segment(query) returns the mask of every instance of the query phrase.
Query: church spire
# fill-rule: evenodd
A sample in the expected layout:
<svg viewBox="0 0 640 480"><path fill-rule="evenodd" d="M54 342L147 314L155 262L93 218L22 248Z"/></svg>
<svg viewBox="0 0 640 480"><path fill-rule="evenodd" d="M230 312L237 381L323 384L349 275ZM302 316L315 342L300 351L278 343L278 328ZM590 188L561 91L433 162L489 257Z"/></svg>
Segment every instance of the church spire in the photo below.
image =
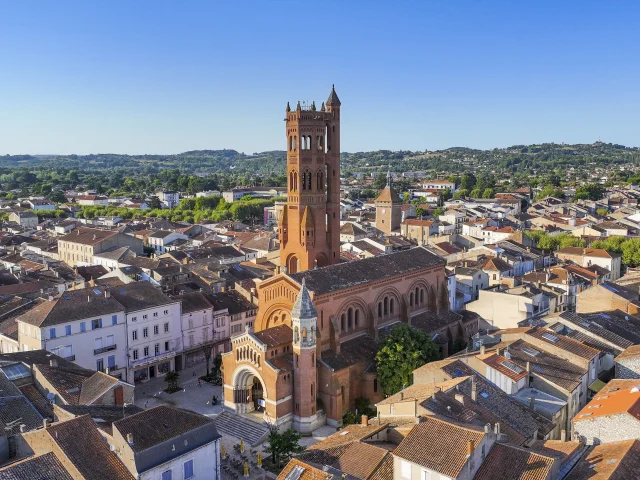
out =
<svg viewBox="0 0 640 480"><path fill-rule="evenodd" d="M387 174L387 182L386 186L390 188L392 185L392 176L390 170L390 165Z"/></svg>
<svg viewBox="0 0 640 480"><path fill-rule="evenodd" d="M307 288L305 279L303 277L302 283L302 287L297 297L291 312L292 318L298 320L317 318L317 313Z"/></svg>
<svg viewBox="0 0 640 480"><path fill-rule="evenodd" d="M340 106L341 104L340 100L339 99L335 90L335 85L332 85L332 91L331 91L327 101L326 104L327 105Z"/></svg>

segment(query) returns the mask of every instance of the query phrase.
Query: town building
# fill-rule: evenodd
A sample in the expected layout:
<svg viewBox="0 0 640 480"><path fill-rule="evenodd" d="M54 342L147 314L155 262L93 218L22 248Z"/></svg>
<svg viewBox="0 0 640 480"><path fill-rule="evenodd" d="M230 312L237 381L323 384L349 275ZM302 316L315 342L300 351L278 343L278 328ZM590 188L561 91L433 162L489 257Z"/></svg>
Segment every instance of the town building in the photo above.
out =
<svg viewBox="0 0 640 480"><path fill-rule="evenodd" d="M128 247L134 253L139 255L143 253L142 241L132 236L123 234L113 230L103 230L92 228L81 227L66 235L58 238L58 251L59 259L70 266L92 264L94 255L105 251L122 247Z"/></svg>
<svg viewBox="0 0 640 480"><path fill-rule="evenodd" d="M611 272L610 280L614 281L621 277L621 269L622 259L620 254L600 249L573 247L566 247L554 252L557 258L563 260L570 261L582 267L588 267L595 265L605 268Z"/></svg>
<svg viewBox="0 0 640 480"><path fill-rule="evenodd" d="M35 213L27 211L20 211L16 212L10 212L8 219L10 222L14 222L20 226L26 228L36 228L38 224L38 217Z"/></svg>
<svg viewBox="0 0 640 480"><path fill-rule="evenodd" d="M381 192L375 201L376 215L376 228L386 235L399 234L400 225L402 220L402 200L396 191L392 187L392 177L390 171L387 174L387 185Z"/></svg>

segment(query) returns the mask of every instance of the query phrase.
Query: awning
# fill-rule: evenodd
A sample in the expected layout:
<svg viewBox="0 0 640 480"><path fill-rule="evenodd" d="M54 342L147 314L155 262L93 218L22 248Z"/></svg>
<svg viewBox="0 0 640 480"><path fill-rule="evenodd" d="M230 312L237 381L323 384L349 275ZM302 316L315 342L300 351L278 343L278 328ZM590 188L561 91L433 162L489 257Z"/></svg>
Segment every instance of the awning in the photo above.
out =
<svg viewBox="0 0 640 480"><path fill-rule="evenodd" d="M589 386L589 389L595 393L598 393L606 384L606 383L598 379Z"/></svg>

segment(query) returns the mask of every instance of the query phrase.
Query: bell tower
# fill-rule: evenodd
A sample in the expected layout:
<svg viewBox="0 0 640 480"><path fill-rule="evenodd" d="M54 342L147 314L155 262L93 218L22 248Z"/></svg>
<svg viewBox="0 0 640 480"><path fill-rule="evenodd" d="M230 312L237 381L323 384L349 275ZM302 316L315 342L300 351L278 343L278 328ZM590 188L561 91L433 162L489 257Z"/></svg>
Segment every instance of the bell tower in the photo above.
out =
<svg viewBox="0 0 640 480"><path fill-rule="evenodd" d="M341 103L333 87L328 99L318 110L314 102L309 105L302 105L298 102L296 108L292 110L288 102L286 111L287 165L287 204L284 208L278 228L280 244L280 258L281 266L286 267L287 273L295 273L339 262L340 246L339 242L340 212L339 198L340 186L340 109Z"/></svg>
<svg viewBox="0 0 640 480"><path fill-rule="evenodd" d="M293 378L294 382L293 397L294 401L293 410L293 428L302 433L310 433L315 427L316 413L317 380L316 357L317 313L303 278L302 286L292 309L291 315L293 335L292 349L293 353Z"/></svg>

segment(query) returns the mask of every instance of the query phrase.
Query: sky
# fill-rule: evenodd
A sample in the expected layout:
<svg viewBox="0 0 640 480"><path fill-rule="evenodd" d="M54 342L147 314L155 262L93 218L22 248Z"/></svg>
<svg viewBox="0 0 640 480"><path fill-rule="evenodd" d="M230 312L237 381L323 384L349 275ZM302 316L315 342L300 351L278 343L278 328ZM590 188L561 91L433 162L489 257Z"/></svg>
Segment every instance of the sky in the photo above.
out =
<svg viewBox="0 0 640 480"><path fill-rule="evenodd" d="M287 101L325 101L333 83L342 102L342 150L351 152L377 150L431 150L460 146L482 149L543 142L590 143L599 140L639 147L640 75L640 29L636 28L640 1L501 1L497 0L343 1L170 1L154 0L66 1L0 0L0 154L178 153L189 150L230 148L247 153L286 148L284 116Z"/></svg>

